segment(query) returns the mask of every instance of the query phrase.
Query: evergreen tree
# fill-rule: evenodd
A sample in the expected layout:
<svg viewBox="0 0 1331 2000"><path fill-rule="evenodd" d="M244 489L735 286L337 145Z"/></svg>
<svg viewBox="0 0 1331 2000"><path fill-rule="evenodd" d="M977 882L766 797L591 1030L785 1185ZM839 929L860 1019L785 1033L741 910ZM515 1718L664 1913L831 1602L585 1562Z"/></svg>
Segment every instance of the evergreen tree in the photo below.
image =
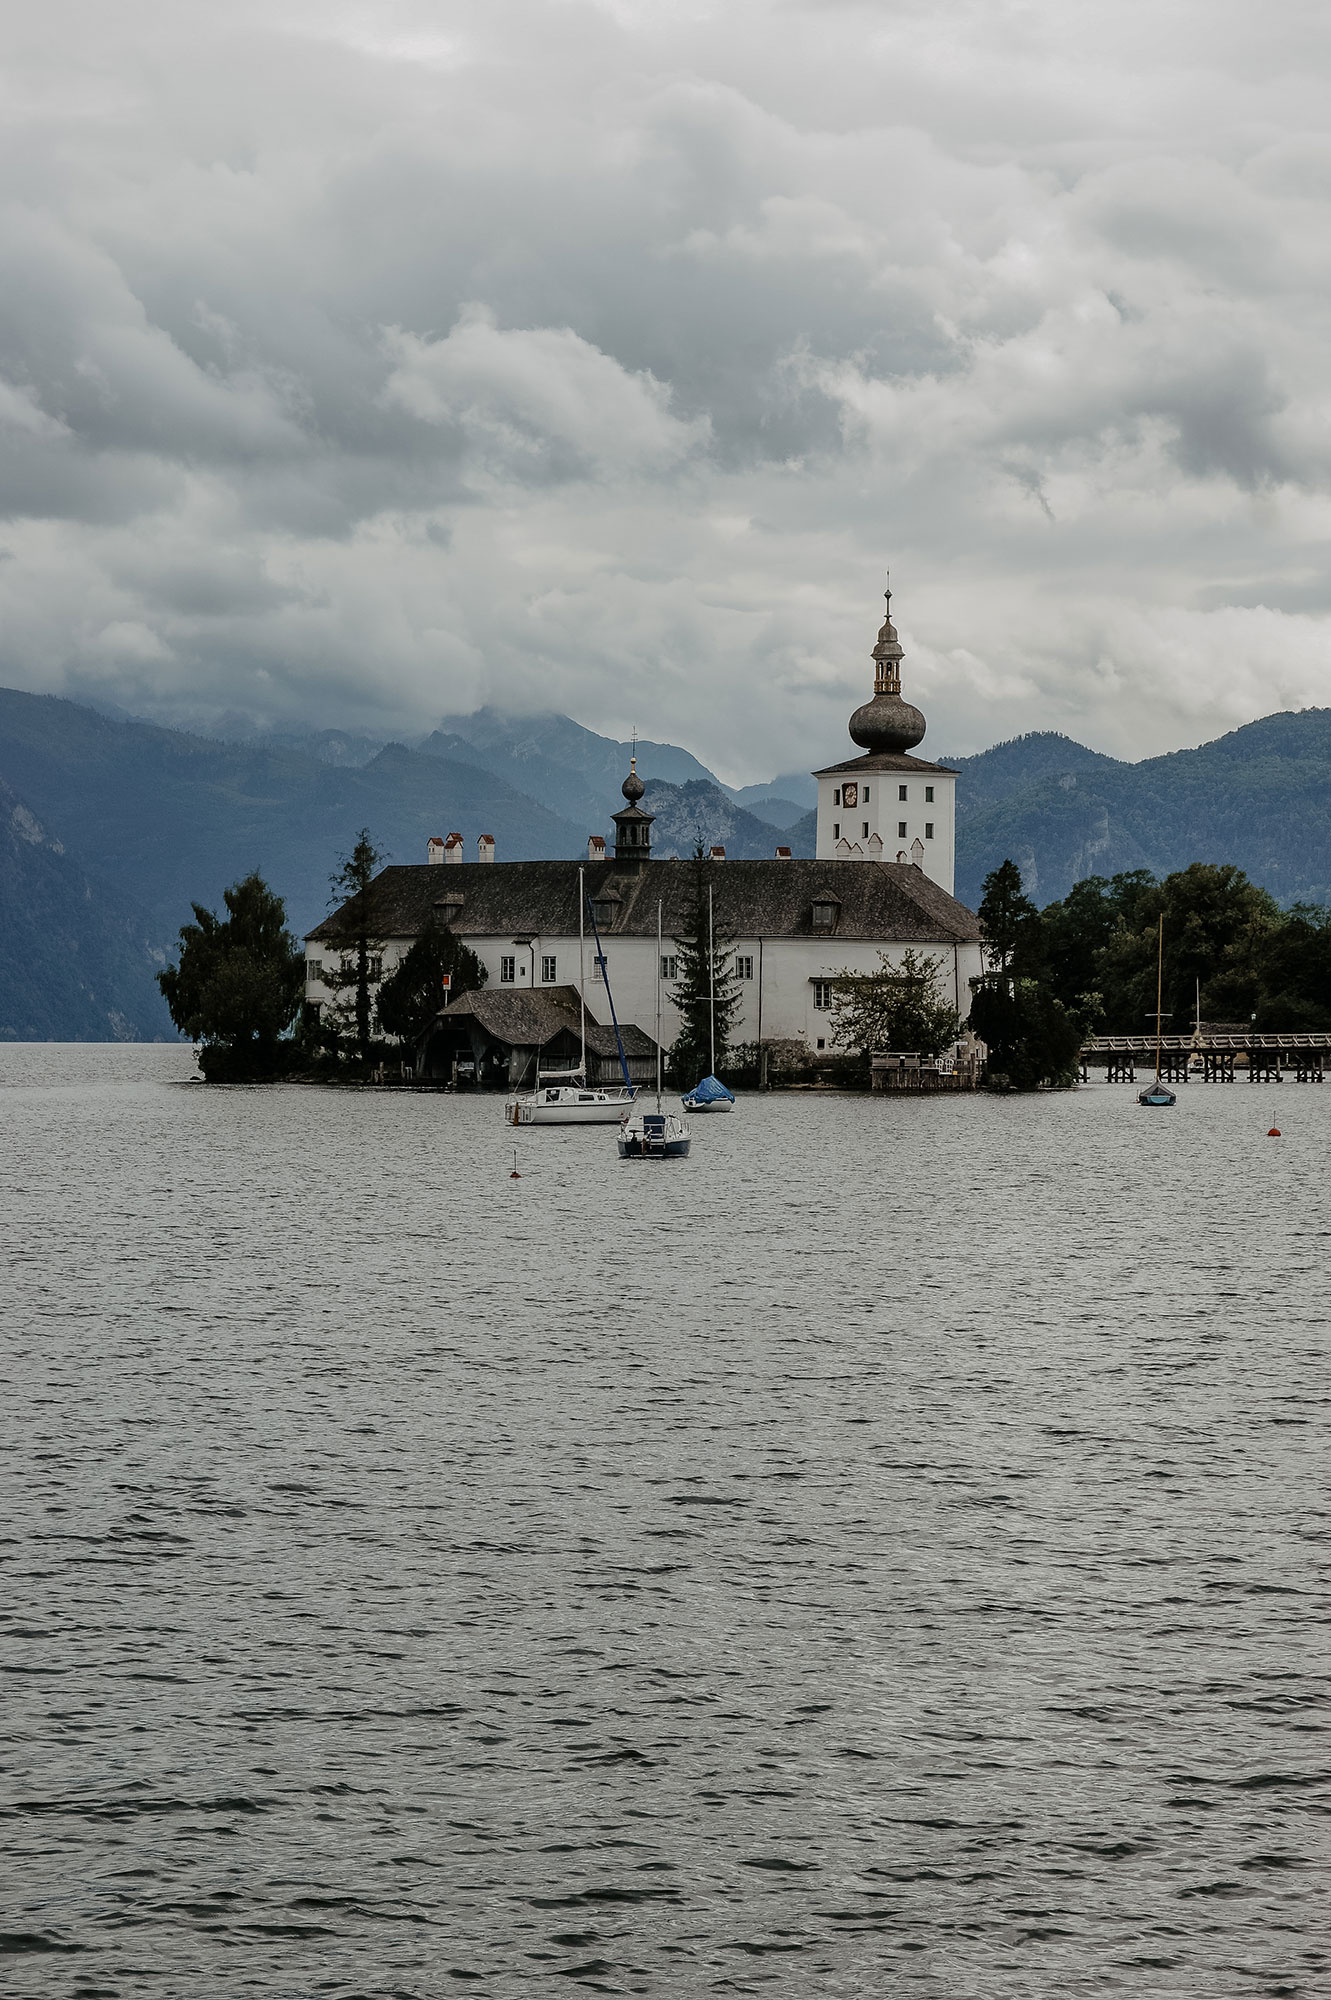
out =
<svg viewBox="0 0 1331 2000"><path fill-rule="evenodd" d="M343 955L340 966L325 964L324 981L334 992L350 996L331 1004L325 1023L340 1039L350 1031L354 1033L355 1058L362 1075L369 1074L371 1050L372 1006L370 987L377 974L371 971L371 961L381 956L384 942L371 931L371 884L384 856L373 846L367 829L362 829L349 856L345 856L330 879L333 890L332 905L339 906L344 926L341 940Z"/></svg>
<svg viewBox="0 0 1331 2000"><path fill-rule="evenodd" d="M907 949L896 967L885 952L879 952L880 970L867 976L844 970L834 984L831 1018L832 1040L838 1047L870 1056L890 1050L910 1050L932 1058L957 1039L961 1024L956 1009L942 997L939 980L944 961Z"/></svg>
<svg viewBox="0 0 1331 2000"><path fill-rule="evenodd" d="M226 919L194 903L195 922L181 928L179 962L156 975L175 1026L201 1045L200 1065L209 1080L256 1080L275 1075L285 1066L282 1040L300 1009L303 986L303 956L294 937L285 928L285 905L256 872L225 891Z"/></svg>
<svg viewBox="0 0 1331 2000"><path fill-rule="evenodd" d="M415 1045L445 1003L486 984L488 973L481 961L444 923L432 923L419 934L398 966L384 981L377 996L377 1019L384 1032L406 1045ZM451 985L446 997L442 984L443 975L450 975Z"/></svg>
<svg viewBox="0 0 1331 2000"><path fill-rule="evenodd" d="M1018 865L1008 858L985 878L978 912L989 971L1003 976L1033 975L1041 954L1040 916L1033 902L1023 893L1022 878Z"/></svg>
<svg viewBox="0 0 1331 2000"><path fill-rule="evenodd" d="M713 867L700 840L693 855L694 895L687 931L673 940L678 957L677 981L668 994L679 1013L682 1027L670 1053L673 1074L688 1087L700 1080L713 1068L711 1050L714 1023L716 1070L725 1067L733 1018L741 997L733 960L734 931L713 919L708 897Z"/></svg>

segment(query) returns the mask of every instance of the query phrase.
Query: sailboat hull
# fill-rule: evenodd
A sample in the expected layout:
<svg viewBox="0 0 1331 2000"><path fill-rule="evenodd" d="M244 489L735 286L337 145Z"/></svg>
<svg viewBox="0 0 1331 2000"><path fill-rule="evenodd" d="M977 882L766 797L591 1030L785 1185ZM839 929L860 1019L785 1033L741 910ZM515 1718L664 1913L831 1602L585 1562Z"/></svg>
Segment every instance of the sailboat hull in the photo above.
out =
<svg viewBox="0 0 1331 2000"><path fill-rule="evenodd" d="M689 1157L690 1135L684 1122L673 1114L649 1113L624 1118L617 1141L620 1159L677 1159Z"/></svg>
<svg viewBox="0 0 1331 2000"><path fill-rule="evenodd" d="M511 1101L507 1107L508 1122L515 1127L562 1125L595 1125L618 1124L635 1101L628 1091L581 1091L551 1088L538 1091Z"/></svg>

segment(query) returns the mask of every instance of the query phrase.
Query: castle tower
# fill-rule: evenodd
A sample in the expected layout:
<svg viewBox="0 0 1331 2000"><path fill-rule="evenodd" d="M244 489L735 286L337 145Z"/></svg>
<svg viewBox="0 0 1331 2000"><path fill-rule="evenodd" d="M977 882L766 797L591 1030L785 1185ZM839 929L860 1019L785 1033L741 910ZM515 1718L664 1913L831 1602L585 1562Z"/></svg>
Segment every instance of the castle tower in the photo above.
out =
<svg viewBox="0 0 1331 2000"><path fill-rule="evenodd" d="M872 656L875 666L874 694L849 719L849 735L865 754L814 773L818 786L817 859L869 861L917 867L951 895L954 883L955 771L910 754L926 733L923 713L903 698L901 688L902 649L890 614L891 589L885 592L887 610Z"/></svg>
<svg viewBox="0 0 1331 2000"><path fill-rule="evenodd" d="M651 859L651 829L655 816L642 810L638 803L645 791L644 783L636 772L636 755L631 758L630 772L621 789L627 805L613 816L616 828L615 865L635 872Z"/></svg>

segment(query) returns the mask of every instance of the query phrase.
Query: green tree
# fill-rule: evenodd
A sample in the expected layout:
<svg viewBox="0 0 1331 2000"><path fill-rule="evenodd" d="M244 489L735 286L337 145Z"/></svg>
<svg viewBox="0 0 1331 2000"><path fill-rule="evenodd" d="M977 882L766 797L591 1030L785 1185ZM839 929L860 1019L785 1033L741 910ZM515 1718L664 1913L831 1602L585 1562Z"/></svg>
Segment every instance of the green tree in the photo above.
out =
<svg viewBox="0 0 1331 2000"><path fill-rule="evenodd" d="M1016 863L1008 859L985 878L978 913L989 971L1002 976L1033 976L1041 955L1041 925L1036 905L1023 893L1021 873Z"/></svg>
<svg viewBox="0 0 1331 2000"><path fill-rule="evenodd" d="M443 923L431 923L413 942L403 959L380 987L377 1000L377 1019L384 1032L406 1045L415 1045L445 1003L443 976L450 976L449 1001L485 985L489 973L478 957Z"/></svg>
<svg viewBox="0 0 1331 2000"><path fill-rule="evenodd" d="M713 867L700 839L693 854L694 894L687 931L673 940L678 957L677 983L670 989L670 998L681 1016L681 1029L670 1053L674 1077L689 1085L701 1079L712 1067L711 1044L714 1020L716 1070L726 1067L733 1017L740 1001L740 989L733 962L734 931L713 919L708 899Z"/></svg>
<svg viewBox="0 0 1331 2000"><path fill-rule="evenodd" d="M1275 901L1235 866L1195 863L1160 882L1136 885L1120 897L1120 922L1099 957L1098 984L1104 995L1106 1024L1110 1032L1136 1034L1154 1033L1158 923L1164 917L1164 1033L1187 1034L1194 1020L1199 984L1203 1018L1244 1020L1259 1009L1263 944L1283 921Z"/></svg>
<svg viewBox="0 0 1331 2000"><path fill-rule="evenodd" d="M286 1065L283 1039L300 1009L303 985L303 956L295 939L285 927L285 906L256 872L224 891L225 919L194 903L195 922L181 928L179 961L156 975L177 1030L201 1044L200 1065L207 1080L256 1080L278 1074Z"/></svg>
<svg viewBox="0 0 1331 2000"><path fill-rule="evenodd" d="M843 970L834 983L831 1016L831 1040L840 1048L861 1053L865 1058L890 1050L911 1050L932 1058L957 1039L961 1026L958 1013L939 991L943 961L908 949L903 953L900 965L895 967L885 952L879 952L879 971L866 975Z"/></svg>
<svg viewBox="0 0 1331 2000"><path fill-rule="evenodd" d="M1033 979L1005 979L1000 975L989 975L975 983L968 1026L987 1047L986 1079L991 1087L1032 1090L1043 1084L1066 1086L1076 1081L1083 1034L1083 1024L1045 987Z"/></svg>
<svg viewBox="0 0 1331 2000"><path fill-rule="evenodd" d="M348 996L329 1003L324 1026L334 1032L340 1041L349 1036L354 1039L355 1061L362 1075L369 1074L371 1056L372 1004L370 988L376 976L371 963L380 959L384 941L374 934L371 885L384 857L373 845L367 829L362 828L350 855L344 856L331 877L333 905L338 907L341 923L338 944L343 952L340 964L326 963L323 980L336 994Z"/></svg>

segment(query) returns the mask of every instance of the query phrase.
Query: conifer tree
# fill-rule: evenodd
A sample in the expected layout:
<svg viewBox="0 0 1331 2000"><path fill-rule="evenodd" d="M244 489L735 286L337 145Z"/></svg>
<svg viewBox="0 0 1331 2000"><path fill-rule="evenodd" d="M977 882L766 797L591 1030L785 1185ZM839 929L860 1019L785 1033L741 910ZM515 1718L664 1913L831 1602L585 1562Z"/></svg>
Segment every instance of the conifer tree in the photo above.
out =
<svg viewBox="0 0 1331 2000"><path fill-rule="evenodd" d="M377 998L377 1017L383 1031L406 1045L417 1043L446 1002L478 989L488 980L487 968L445 923L432 923L419 934L398 966L384 981ZM446 996L441 981L446 973L450 978L450 988Z"/></svg>
<svg viewBox="0 0 1331 2000"><path fill-rule="evenodd" d="M711 1045L714 1026L717 1071L725 1066L732 1020L740 999L739 982L735 973L732 949L735 933L714 917L708 896L714 867L699 840L693 856L693 900L685 933L673 939L678 957L677 983L669 989L669 996L681 1016L681 1029L671 1051L672 1073L687 1087L701 1080L712 1067Z"/></svg>
<svg viewBox="0 0 1331 2000"><path fill-rule="evenodd" d="M343 954L340 965L325 964L324 982L336 993L350 996L332 1005L326 1024L340 1036L350 1029L354 1031L355 1059L362 1075L369 1073L371 1048L372 1010L370 987L379 974L371 963L380 959L384 942L371 931L371 884L384 856L373 845L367 828L362 828L350 855L344 857L330 879L333 890L332 905L339 906L345 927L341 941Z"/></svg>
<svg viewBox="0 0 1331 2000"><path fill-rule="evenodd" d="M195 922L181 928L179 962L156 975L176 1029L202 1044L199 1064L208 1080L254 1081L277 1074L284 1066L281 1042L300 1008L303 985L303 957L295 939L285 927L285 905L256 872L224 891L226 918L193 903Z"/></svg>

